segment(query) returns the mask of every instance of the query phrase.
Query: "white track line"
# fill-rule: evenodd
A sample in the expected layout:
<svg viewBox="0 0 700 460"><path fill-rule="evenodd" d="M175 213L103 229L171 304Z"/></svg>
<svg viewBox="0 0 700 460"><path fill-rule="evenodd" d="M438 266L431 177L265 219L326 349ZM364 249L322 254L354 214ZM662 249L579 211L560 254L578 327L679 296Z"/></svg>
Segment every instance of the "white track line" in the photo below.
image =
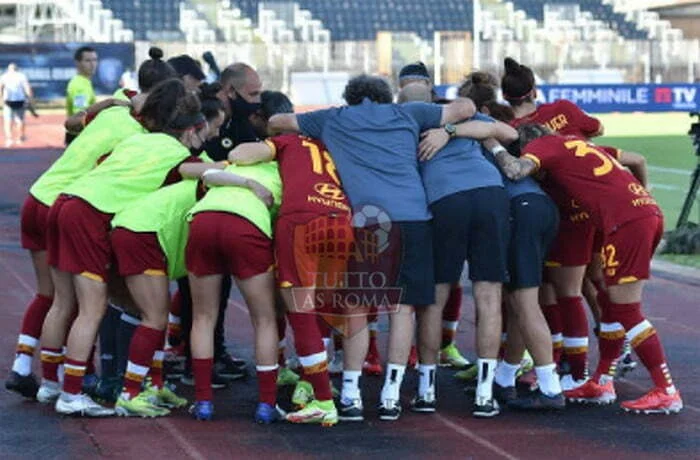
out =
<svg viewBox="0 0 700 460"><path fill-rule="evenodd" d="M433 414L433 418L437 420L445 426L458 434L469 439L473 442L489 450L503 458L510 460L518 460L518 457L512 455L502 449L476 433L451 421L441 414Z"/></svg>
<svg viewBox="0 0 700 460"><path fill-rule="evenodd" d="M648 165L648 170L656 172L668 173L673 174L688 176L689 177L692 172L692 170L674 168L670 168L651 165Z"/></svg>
<svg viewBox="0 0 700 460"><path fill-rule="evenodd" d="M163 418L157 418L156 423L166 430L174 439L176 444L186 453L189 458L196 460L207 460L207 457L191 443L187 439L187 434L178 429L171 421Z"/></svg>

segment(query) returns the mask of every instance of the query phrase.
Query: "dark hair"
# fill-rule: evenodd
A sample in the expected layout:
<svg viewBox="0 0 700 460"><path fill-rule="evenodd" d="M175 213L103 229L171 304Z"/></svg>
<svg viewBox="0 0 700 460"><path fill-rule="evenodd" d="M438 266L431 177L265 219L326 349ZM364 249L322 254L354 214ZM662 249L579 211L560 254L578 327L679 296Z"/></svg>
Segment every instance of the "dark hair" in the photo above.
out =
<svg viewBox="0 0 700 460"><path fill-rule="evenodd" d="M74 60L77 61L81 61L84 53L96 52L95 48L94 48L90 46L82 46L76 50L74 54Z"/></svg>
<svg viewBox="0 0 700 460"><path fill-rule="evenodd" d="M293 113L294 109L293 105L289 98L284 93L276 91L263 91L261 94L261 103L260 112L264 119L268 119L276 114L285 113Z"/></svg>
<svg viewBox="0 0 700 460"><path fill-rule="evenodd" d="M504 61L505 73L501 80L501 86L504 98L513 106L518 106L526 102L532 102L530 95L531 91L535 88L535 80L533 71L528 67L520 64L512 58L507 57Z"/></svg>
<svg viewBox="0 0 700 460"><path fill-rule="evenodd" d="M142 92L148 92L158 83L167 79L177 77L175 70L167 63L162 60L164 54L161 48L155 47L149 48L149 55L151 59L144 61L139 68L138 73L138 79L139 87Z"/></svg>
<svg viewBox="0 0 700 460"><path fill-rule="evenodd" d="M218 117L223 108L223 104L217 96L222 87L220 83L216 82L214 83L203 83L199 88L200 90L199 95L201 106L201 111L205 118L210 121Z"/></svg>
<svg viewBox="0 0 700 460"><path fill-rule="evenodd" d="M161 132L175 136L179 135L183 130L196 124L197 120L202 118L200 111L201 105L198 97L193 93L187 91L181 79L171 78L157 84L150 92L139 114L145 127L152 132Z"/></svg>
<svg viewBox="0 0 700 460"><path fill-rule="evenodd" d="M487 107L489 116L501 122L508 123L516 118L513 109L509 106L498 102L494 100L490 100L482 106Z"/></svg>
<svg viewBox="0 0 700 460"><path fill-rule="evenodd" d="M424 79L430 82L430 76L427 68L424 63L419 61L405 66L400 70L399 75L399 81L406 79Z"/></svg>
<svg viewBox="0 0 700 460"><path fill-rule="evenodd" d="M468 75L458 90L459 97L467 97L473 100L478 110L491 101L498 99L496 94L498 86L496 78L487 72L477 71Z"/></svg>
<svg viewBox="0 0 700 460"><path fill-rule="evenodd" d="M524 150L526 145L536 139L553 133L550 129L543 125L534 123L520 125L517 129L519 136L519 141L520 151Z"/></svg>
<svg viewBox="0 0 700 460"><path fill-rule="evenodd" d="M204 80L206 77L201 68L201 64L190 56L185 54L168 59L167 61L175 70L180 77L184 77L185 75L189 75L200 81Z"/></svg>
<svg viewBox="0 0 700 460"><path fill-rule="evenodd" d="M393 99L392 91L388 82L384 78L362 74L349 80L344 90L343 97L349 106L358 105L366 98L376 103L392 103Z"/></svg>

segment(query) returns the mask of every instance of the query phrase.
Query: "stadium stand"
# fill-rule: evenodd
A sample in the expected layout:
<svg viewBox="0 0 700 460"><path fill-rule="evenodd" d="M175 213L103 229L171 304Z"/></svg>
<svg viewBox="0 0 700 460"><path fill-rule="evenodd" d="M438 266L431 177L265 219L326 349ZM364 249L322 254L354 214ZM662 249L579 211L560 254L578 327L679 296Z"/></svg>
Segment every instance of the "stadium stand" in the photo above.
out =
<svg viewBox="0 0 700 460"><path fill-rule="evenodd" d="M135 40L179 40L183 38L183 34L180 28L180 0L164 0L150 1L128 0L102 0L103 6L112 10L115 16L123 21L126 26L133 30Z"/></svg>

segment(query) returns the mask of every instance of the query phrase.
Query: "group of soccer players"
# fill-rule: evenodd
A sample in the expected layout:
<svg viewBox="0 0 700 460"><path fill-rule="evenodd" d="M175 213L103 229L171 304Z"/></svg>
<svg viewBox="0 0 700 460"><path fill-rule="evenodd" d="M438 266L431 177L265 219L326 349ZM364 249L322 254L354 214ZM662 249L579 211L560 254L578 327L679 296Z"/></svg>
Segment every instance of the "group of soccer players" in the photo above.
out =
<svg viewBox="0 0 700 460"><path fill-rule="evenodd" d="M668 414L682 410L682 399L673 384L658 335L641 310L642 288L663 229L662 213L646 189L646 166L640 155L594 144L589 139L602 133L601 123L565 100L538 106L532 70L508 58L500 86L507 105L497 102L498 80L483 72L470 75L454 101L437 101L423 64L408 65L400 75L399 103L385 79L363 75L349 80L344 93L346 106L296 115L286 95L266 90L256 101L242 101L260 141L238 143L223 161L213 161L202 148L231 122L232 106L227 82L255 72L243 63L224 69L220 83L193 85L153 50L139 69L139 93L126 91L79 116L79 134L30 190L21 215L22 246L30 251L37 276L37 294L26 311L7 388L55 407L60 414L160 417L188 404L165 381L163 369L169 313L179 302L171 302L170 281L187 278L188 292L192 320L186 337L196 396L189 412L198 420L212 420L217 379L214 344L224 281L233 276L248 308L253 326L259 401L253 418L260 423L286 421L327 425L365 419L360 380L364 368L377 372L376 317L389 311L388 356L378 410L381 420L398 420L402 411L400 389L411 353L416 353L419 379L411 410L428 414L437 410L436 376L438 363L468 366L453 343L461 304L460 277L467 260L477 314L476 363L465 371L477 379L473 416L494 417L504 405L513 410L562 410L568 401L603 404L616 401L613 379L626 339L650 374L655 387L639 399L621 403L625 411ZM116 333L103 320L109 301L140 317L123 360L114 407L86 391L96 342ZM294 412L284 413L276 401L281 372L278 345L288 324L292 330L302 378L293 394ZM342 387L335 401L329 372L329 324L342 336ZM588 325L582 290L596 313L600 360L592 376L587 371ZM524 392L515 385L526 350L532 357L537 385ZM41 385L32 374L32 356L41 345Z"/></svg>

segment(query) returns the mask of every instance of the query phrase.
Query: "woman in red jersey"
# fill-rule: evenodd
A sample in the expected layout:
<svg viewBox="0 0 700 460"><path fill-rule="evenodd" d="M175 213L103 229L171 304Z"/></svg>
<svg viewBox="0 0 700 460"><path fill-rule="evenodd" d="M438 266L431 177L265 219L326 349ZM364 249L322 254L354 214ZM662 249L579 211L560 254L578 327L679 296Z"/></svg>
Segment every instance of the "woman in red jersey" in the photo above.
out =
<svg viewBox="0 0 700 460"><path fill-rule="evenodd" d="M9 389L31 399L37 394L38 384L31 370L34 352L37 346L43 323L52 303L54 295L54 288L47 259L47 235L49 208L55 201L60 191L81 175L94 167L95 161L86 161L78 165L71 159L77 156L92 156L96 159L108 152L96 150L102 146L101 142L84 143L97 136L104 141L105 136L102 129L94 128L79 145L70 146L58 160L33 185L23 205L21 213L21 247L30 251L37 279L37 293L25 312L16 349L16 355L10 375L5 385ZM149 52L151 59L145 61L139 68L139 83L142 93L129 101L126 94L116 105L130 105L133 109L132 114L138 113L151 88L161 81L176 76L175 71L167 64L161 60L162 52L159 48L152 48ZM90 108L91 116L86 117L84 113L78 117L80 127L97 116L97 112ZM130 135L132 131L124 129L124 136ZM114 135L114 142L122 137ZM128 112L123 108L124 115L128 118Z"/></svg>

